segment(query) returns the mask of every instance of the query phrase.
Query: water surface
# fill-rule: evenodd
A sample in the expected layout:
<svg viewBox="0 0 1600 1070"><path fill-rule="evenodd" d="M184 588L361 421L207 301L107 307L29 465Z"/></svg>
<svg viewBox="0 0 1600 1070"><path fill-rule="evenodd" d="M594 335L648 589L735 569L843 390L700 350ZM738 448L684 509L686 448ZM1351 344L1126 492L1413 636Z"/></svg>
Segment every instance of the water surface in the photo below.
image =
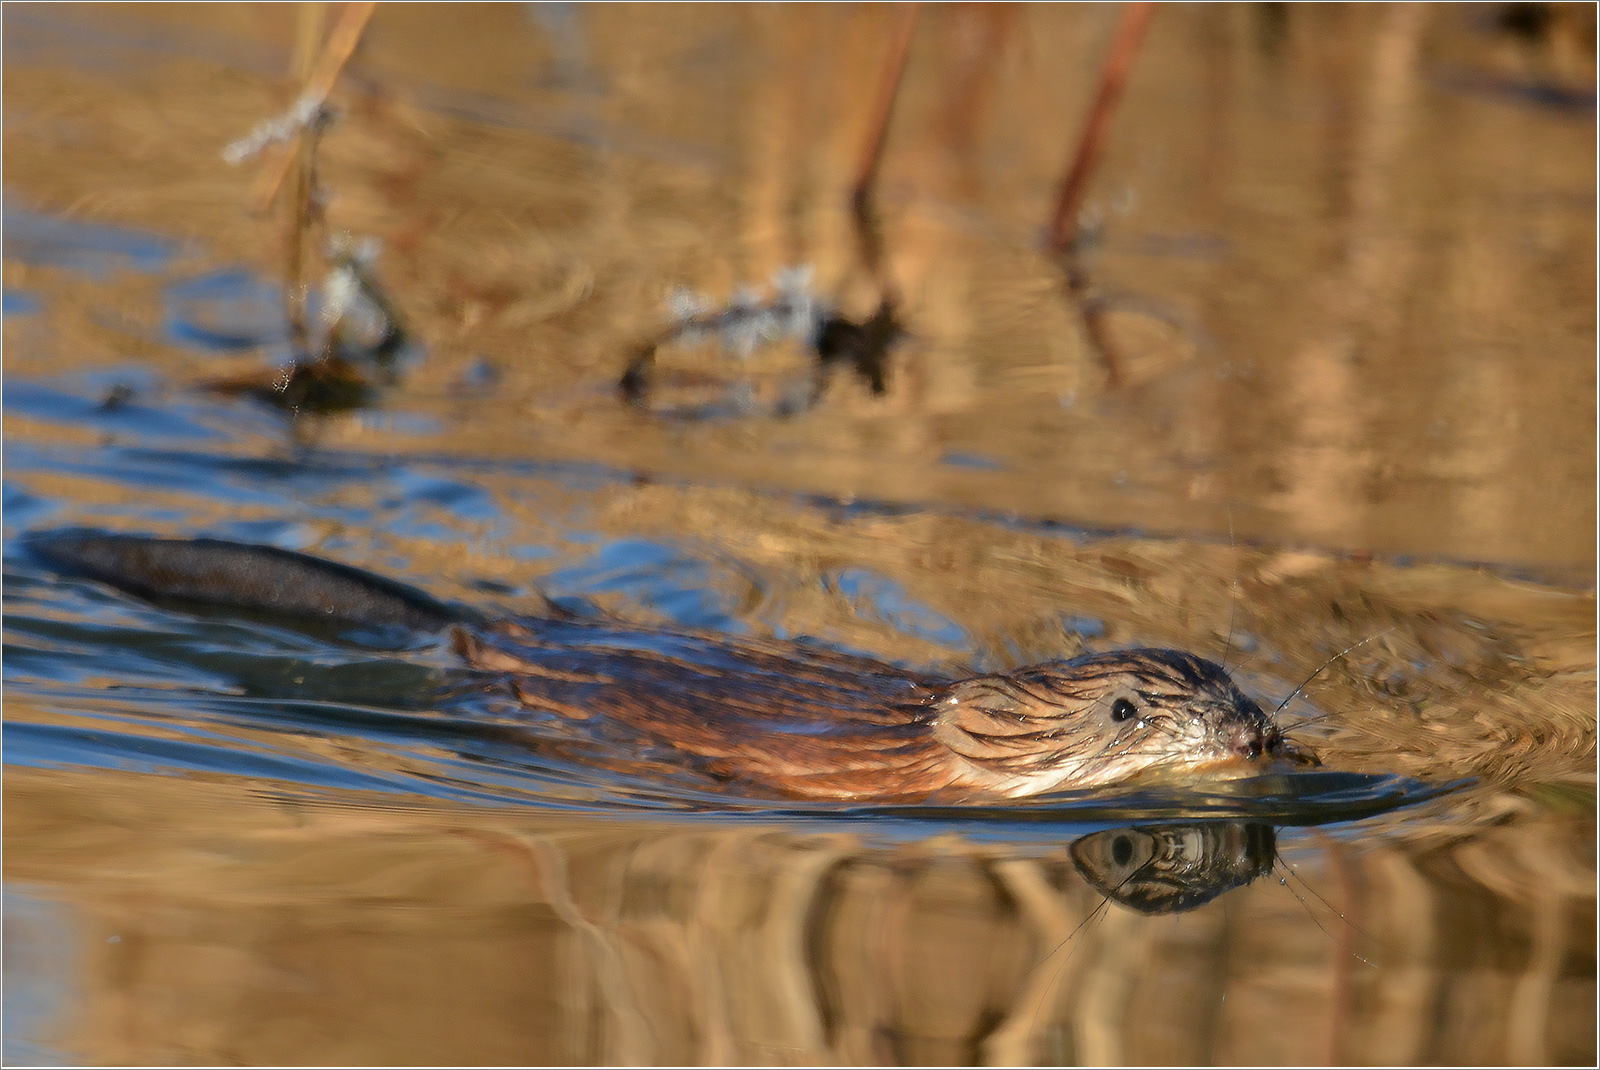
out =
<svg viewBox="0 0 1600 1070"><path fill-rule="evenodd" d="M341 85L321 164L333 226L383 241L377 269L415 344L368 408L305 421L203 384L272 371L285 360L283 219L247 211L254 172L222 163L220 148L292 101L290 9L6 7L5 295L6 1060L265 1063L1594 1062L1595 416L1593 27L1573 10L1529 31L1469 9L1165 8L1158 13L1092 192L1094 289L1126 366L1115 387L1036 239L1115 11L1073 7L933 8L919 25L879 190L886 254L906 327L883 397L837 374L813 408L779 419L744 401L790 373L797 354L680 346L661 358L717 419L665 419L622 404L616 378L688 290L715 304L806 264L818 294L858 320L878 301L843 203L892 12L873 8L381 7ZM1174 645L1226 661L1246 689L1275 705L1342 650L1284 711L1327 765L1289 782L1154 788L977 811L783 806L543 759L476 728L504 713L436 637L310 635L275 621L158 607L53 573L21 550L23 532L67 525L234 538L317 552L501 613L539 613L545 603L671 629L819 644L949 676L1135 644ZM1163 893L1157 858L1189 882Z"/></svg>

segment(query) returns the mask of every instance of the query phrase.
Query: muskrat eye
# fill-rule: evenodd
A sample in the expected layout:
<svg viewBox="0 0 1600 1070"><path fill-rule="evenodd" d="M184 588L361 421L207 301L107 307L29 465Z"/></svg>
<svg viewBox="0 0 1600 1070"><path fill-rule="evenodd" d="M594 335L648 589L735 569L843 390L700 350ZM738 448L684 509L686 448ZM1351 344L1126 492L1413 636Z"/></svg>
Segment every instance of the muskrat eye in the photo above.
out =
<svg viewBox="0 0 1600 1070"><path fill-rule="evenodd" d="M1111 716L1114 721L1121 722L1137 716L1137 709L1133 703L1125 698L1119 698L1112 705Z"/></svg>

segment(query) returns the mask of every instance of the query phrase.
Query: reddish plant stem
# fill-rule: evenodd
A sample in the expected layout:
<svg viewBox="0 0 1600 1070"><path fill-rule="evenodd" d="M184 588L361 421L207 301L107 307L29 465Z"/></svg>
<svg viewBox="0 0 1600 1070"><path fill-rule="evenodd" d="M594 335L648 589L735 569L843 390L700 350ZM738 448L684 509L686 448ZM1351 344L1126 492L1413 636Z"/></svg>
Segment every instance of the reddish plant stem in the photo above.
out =
<svg viewBox="0 0 1600 1070"><path fill-rule="evenodd" d="M1125 3L1101 73L1097 90L1070 166L1063 177L1048 234L1048 249L1058 258L1070 254L1078 236L1078 217L1090 178L1102 152L1111 120L1142 38L1157 6L1151 2Z"/></svg>
<svg viewBox="0 0 1600 1070"><path fill-rule="evenodd" d="M852 190L852 203L859 209L870 200L876 180L890 121L908 58L910 46L921 7L920 2L911 2L902 7L898 25L894 28L885 59L866 141L864 145Z"/></svg>

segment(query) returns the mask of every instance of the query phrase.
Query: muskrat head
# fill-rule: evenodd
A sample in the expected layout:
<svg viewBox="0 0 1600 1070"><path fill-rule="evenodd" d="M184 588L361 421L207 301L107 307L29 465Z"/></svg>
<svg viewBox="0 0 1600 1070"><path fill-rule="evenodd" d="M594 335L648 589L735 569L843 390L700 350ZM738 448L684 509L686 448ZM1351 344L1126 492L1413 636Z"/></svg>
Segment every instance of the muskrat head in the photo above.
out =
<svg viewBox="0 0 1600 1070"><path fill-rule="evenodd" d="M969 768L968 784L1014 796L1113 783L1154 770L1179 770L1218 765L1236 765L1277 756L1299 756L1284 740L1274 720L1236 686L1221 665L1174 649L1135 649L1092 655L964 680L949 686L937 699L936 734Z"/></svg>

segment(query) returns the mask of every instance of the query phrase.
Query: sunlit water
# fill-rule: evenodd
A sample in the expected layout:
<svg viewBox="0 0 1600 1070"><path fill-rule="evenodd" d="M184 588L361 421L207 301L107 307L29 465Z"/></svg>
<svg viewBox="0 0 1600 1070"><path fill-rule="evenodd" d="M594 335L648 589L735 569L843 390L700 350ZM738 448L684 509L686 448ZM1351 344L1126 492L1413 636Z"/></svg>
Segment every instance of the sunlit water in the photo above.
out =
<svg viewBox="0 0 1600 1070"><path fill-rule="evenodd" d="M890 259L908 293L908 329L885 399L841 378L811 410L784 421L732 403L743 371L701 354L666 354L716 381L717 420L665 420L622 405L614 387L631 347L663 326L673 285L722 296L802 260L856 316L864 296L837 203L854 133L832 134L798 103L869 96L877 15L728 12L634 26L555 5L474 14L415 72L439 29L420 13L379 12L360 71L379 88L329 139L327 173L349 226L383 233L385 276L415 335L376 407L292 428L283 413L199 385L285 359L277 261L214 150L277 106L275 25L236 26L223 11L165 26L8 7L5 339L6 1055L9 1062L1593 1061L1594 1056L1593 101L1528 93L1556 75L1482 68L1469 25L1391 17L1254 26L1235 14L1162 15L1144 61L1164 78L1132 93L1100 209L1113 215L1099 263L1132 362L1129 387L1110 391L1031 235L1065 142L1002 101L1036 83L1042 55L1088 71L1109 27L1105 15L937 13L923 29L888 175ZM1132 644L1178 645L1227 662L1247 689L1274 706L1343 649L1285 712L1327 767L1252 781L1150 786L989 808L795 804L728 795L674 774L626 777L538 755L497 733L509 711L437 636L307 634L280 621L156 606L54 573L20 548L23 533L67 525L232 538L318 552L508 615L559 606L663 629L813 643L950 676ZM1537 149L1542 170L1471 156L1463 186L1419 224L1404 206L1430 200L1425 144L1512 139ZM1224 146L1208 157L1162 108L1185 78ZM1447 285L1429 286L1430 228L1460 228ZM1261 162L1263 130L1296 151Z"/></svg>

